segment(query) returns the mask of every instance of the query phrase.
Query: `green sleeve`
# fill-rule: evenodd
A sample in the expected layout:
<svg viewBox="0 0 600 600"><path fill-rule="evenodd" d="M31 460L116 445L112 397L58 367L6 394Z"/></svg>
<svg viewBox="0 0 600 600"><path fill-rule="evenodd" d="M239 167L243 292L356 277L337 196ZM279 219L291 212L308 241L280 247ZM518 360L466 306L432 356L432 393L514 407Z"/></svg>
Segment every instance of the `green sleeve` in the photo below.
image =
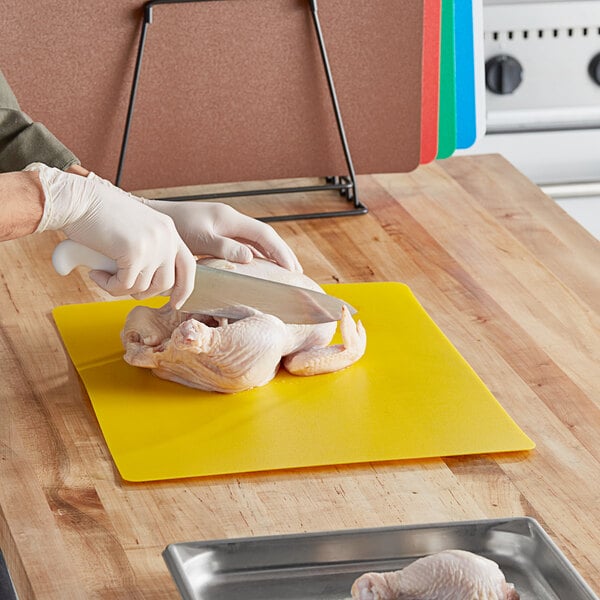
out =
<svg viewBox="0 0 600 600"><path fill-rule="evenodd" d="M75 164L80 164L76 156L61 143L40 123L33 122L29 116L22 112L16 99L2 72L0 70L0 172L20 171L32 162L40 162L64 170Z"/></svg>

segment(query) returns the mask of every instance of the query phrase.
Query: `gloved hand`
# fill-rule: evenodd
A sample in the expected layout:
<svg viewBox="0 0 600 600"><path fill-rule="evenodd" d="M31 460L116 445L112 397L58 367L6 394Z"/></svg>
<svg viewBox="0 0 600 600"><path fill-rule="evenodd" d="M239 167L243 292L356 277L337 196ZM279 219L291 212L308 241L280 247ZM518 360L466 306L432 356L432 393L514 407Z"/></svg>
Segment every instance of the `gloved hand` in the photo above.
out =
<svg viewBox="0 0 600 600"><path fill-rule="evenodd" d="M269 259L290 270L302 272L302 267L292 250L270 225L241 213L230 206L222 203L186 201L165 201L142 199L146 205L172 218L179 233L192 252L198 255L206 254L235 262L246 263L251 261L254 256L261 256Z"/></svg>
<svg viewBox="0 0 600 600"><path fill-rule="evenodd" d="M166 201L147 199L127 194L131 197L172 218L181 237L193 254L200 255L209 255L235 262L248 263L255 256L267 258L290 270L302 272L302 268L293 251L271 226L263 222L243 214L226 204L213 202L177 201ZM112 183L104 179L96 178L109 189L115 187Z"/></svg>
<svg viewBox="0 0 600 600"><path fill-rule="evenodd" d="M116 261L118 270L114 275L101 271L91 271L90 276L98 285L113 295L130 294L139 299L156 295L171 288L171 303L178 309L190 295L194 287L195 259L179 235L171 218L146 206L136 198L91 173L86 177L69 173L36 162L25 170L38 171L45 197L44 213L36 231L53 230L62 230L69 238L93 249Z"/></svg>

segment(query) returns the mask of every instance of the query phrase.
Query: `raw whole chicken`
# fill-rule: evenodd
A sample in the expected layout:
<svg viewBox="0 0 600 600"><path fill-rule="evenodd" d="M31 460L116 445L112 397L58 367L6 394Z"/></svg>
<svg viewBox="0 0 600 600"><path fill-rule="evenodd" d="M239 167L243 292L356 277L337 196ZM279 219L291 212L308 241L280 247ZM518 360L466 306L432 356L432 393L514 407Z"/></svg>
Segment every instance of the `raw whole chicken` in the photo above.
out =
<svg viewBox="0 0 600 600"><path fill-rule="evenodd" d="M367 573L358 578L352 586L352 599L357 600L519 600L519 595L512 584L506 582L504 576L497 563L481 556L463 550L447 550L421 558L399 571L376 573Z"/></svg>
<svg viewBox="0 0 600 600"><path fill-rule="evenodd" d="M240 307L240 319L234 321L195 314L183 321L180 313L166 305L157 309L139 306L129 312L121 337L126 352L124 358L131 365L149 368L159 377L204 390L233 393L264 385L274 377L281 362L288 372L297 375L313 375L340 370L357 361L364 353L366 346L366 333L359 320L356 324L349 312L344 309L340 324L343 344L329 346L337 327L337 322L309 325L286 324L273 315L265 314L249 307ZM269 261L256 259L247 264L238 264L219 259L202 259L201 263L212 267L232 270L257 277L322 291L316 283L301 273L289 271Z"/></svg>

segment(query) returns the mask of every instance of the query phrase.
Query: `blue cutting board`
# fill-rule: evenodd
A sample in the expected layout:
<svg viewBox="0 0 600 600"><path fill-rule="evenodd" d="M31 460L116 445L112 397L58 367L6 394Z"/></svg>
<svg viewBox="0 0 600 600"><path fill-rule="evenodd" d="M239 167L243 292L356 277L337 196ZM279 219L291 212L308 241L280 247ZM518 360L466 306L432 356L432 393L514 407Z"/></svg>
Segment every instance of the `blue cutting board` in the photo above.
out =
<svg viewBox="0 0 600 600"><path fill-rule="evenodd" d="M475 142L477 135L477 122L475 80L474 40L473 31L473 5L472 0L456 0L454 7L456 94L456 149L463 149L471 147Z"/></svg>

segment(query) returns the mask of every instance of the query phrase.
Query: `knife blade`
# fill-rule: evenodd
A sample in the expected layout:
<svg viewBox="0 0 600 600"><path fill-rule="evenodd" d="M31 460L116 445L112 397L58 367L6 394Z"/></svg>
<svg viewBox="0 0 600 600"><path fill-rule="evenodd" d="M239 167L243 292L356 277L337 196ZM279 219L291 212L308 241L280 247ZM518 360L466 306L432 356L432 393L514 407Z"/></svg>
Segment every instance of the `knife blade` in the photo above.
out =
<svg viewBox="0 0 600 600"><path fill-rule="evenodd" d="M219 317L238 318L247 314L242 308L249 306L262 312L276 316L286 323L302 324L321 323L341 320L343 305L353 314L357 312L351 305L333 296L313 290L202 265L197 265L196 270L194 291L181 308L183 312L196 312Z"/></svg>
<svg viewBox="0 0 600 600"><path fill-rule="evenodd" d="M194 290L181 308L181 312L202 314L233 319L238 319L248 315L244 307L251 307L264 313L271 314L290 324L312 324L336 321L341 319L342 307L346 307L351 314L356 314L356 309L349 304L333 296L316 291L198 264L196 268ZM55 270L62 275L67 275L76 267L81 265L115 274L118 268L115 261L85 246L71 240L65 240L59 244L54 251L52 261ZM167 290L163 295L170 295Z"/></svg>

